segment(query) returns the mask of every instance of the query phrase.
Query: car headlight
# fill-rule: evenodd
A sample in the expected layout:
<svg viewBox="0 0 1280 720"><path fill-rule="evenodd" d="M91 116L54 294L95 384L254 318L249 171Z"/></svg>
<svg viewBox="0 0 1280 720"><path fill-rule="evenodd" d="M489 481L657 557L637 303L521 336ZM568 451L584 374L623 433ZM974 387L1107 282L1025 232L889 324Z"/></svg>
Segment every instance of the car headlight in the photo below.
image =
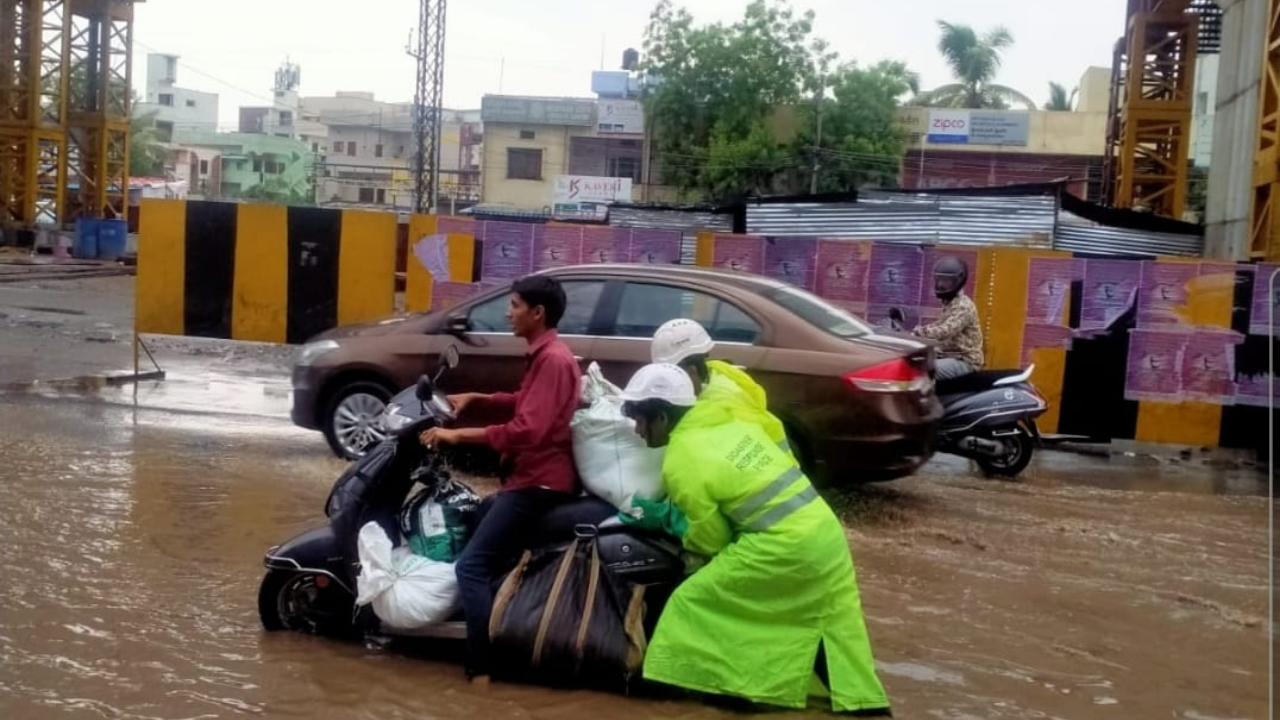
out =
<svg viewBox="0 0 1280 720"><path fill-rule="evenodd" d="M387 406L384 412L383 419L383 425L384 429L390 432L397 432L411 424L414 419L399 413L401 405L393 403Z"/></svg>
<svg viewBox="0 0 1280 720"><path fill-rule="evenodd" d="M295 361L295 365L304 367L309 366L323 355L338 348L339 344L335 341L331 340L321 340L303 346L299 352Z"/></svg>

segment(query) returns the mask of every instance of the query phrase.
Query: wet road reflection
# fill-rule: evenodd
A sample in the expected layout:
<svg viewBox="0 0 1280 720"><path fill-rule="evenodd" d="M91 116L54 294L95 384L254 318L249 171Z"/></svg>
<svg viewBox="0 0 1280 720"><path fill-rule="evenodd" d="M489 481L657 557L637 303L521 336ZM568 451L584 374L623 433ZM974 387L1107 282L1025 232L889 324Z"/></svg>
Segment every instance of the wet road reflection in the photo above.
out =
<svg viewBox="0 0 1280 720"><path fill-rule="evenodd" d="M7 591L0 613L0 718L214 718L238 716L356 718L704 718L732 717L704 705L498 685L481 694L463 683L461 669L451 662L306 637L261 633L255 605L262 550L317 522L331 481L341 470L317 434L296 430L278 417L189 414L130 408L115 402L0 396L0 559ZM1158 492L1123 492L1057 481L1046 470L1026 483L989 483L946 465L935 474L857 492L836 503L849 522L869 624L898 718L1262 718L1265 714L1266 512L1262 498Z"/></svg>

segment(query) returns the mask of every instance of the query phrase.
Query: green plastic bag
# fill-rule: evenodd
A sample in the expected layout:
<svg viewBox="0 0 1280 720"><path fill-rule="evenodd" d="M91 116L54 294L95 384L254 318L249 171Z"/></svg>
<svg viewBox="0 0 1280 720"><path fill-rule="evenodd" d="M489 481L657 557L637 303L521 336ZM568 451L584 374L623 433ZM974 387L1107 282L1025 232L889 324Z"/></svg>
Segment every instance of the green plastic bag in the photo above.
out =
<svg viewBox="0 0 1280 720"><path fill-rule="evenodd" d="M415 554L439 562L455 562L469 539L480 503L480 497L465 485L451 479L434 487L428 487L413 497L403 508L400 518L401 529L406 538L410 550Z"/></svg>

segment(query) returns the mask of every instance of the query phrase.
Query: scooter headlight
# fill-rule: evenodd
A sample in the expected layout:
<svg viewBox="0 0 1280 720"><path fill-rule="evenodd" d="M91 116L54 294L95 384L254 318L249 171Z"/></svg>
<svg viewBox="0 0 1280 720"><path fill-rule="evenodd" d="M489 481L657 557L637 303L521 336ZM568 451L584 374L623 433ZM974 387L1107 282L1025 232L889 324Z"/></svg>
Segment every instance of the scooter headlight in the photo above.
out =
<svg viewBox="0 0 1280 720"><path fill-rule="evenodd" d="M391 403L387 407L384 413L383 422L384 427L387 431L394 432L398 432L413 423L413 418L406 416L400 412L401 406L395 403Z"/></svg>

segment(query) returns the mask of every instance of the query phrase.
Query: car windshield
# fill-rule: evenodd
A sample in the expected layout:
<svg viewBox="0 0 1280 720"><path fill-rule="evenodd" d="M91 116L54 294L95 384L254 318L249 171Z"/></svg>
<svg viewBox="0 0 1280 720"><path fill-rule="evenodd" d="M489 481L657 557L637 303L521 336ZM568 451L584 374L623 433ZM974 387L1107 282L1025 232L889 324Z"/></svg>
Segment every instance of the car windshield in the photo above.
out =
<svg viewBox="0 0 1280 720"><path fill-rule="evenodd" d="M872 333L871 328L854 316L841 308L813 294L800 289L788 286L769 291L764 295L810 324L832 335L842 338L854 338Z"/></svg>

